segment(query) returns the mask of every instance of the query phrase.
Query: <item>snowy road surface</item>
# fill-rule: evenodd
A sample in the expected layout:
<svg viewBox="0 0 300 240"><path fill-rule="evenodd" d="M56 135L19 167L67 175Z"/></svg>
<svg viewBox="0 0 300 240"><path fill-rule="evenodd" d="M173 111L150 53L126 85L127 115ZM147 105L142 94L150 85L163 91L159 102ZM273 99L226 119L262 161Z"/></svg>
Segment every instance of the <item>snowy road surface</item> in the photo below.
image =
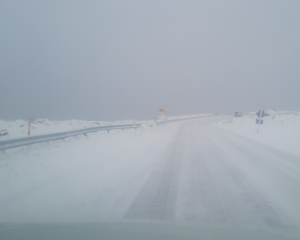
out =
<svg viewBox="0 0 300 240"><path fill-rule="evenodd" d="M166 152L160 163L148 179L126 213L125 217L134 218L175 219L191 221L199 221L207 223L226 223L258 225L265 225L275 227L295 226L299 224L300 202L300 161L296 158L267 147L258 143L228 132L207 125L200 122L194 122L183 125L180 129L173 143Z"/></svg>
<svg viewBox="0 0 300 240"><path fill-rule="evenodd" d="M2 177L1 187L7 187L0 195L0 222L23 221L87 221L133 219L159 219L196 222L212 224L237 224L249 226L266 226L278 228L291 228L300 226L300 158L296 157L233 133L212 126L209 124L229 117L219 116L161 126L129 141L122 137L117 142L112 142L113 148L100 148L101 141L95 136L71 148L77 141L66 143L55 150L51 149L51 155L45 164L50 164L62 154L67 160L59 161L59 167L48 170L45 175L30 171L29 181L24 181L17 170L26 161L31 161L31 168L35 167L44 148L39 149L38 157L27 152L27 158L16 154L5 160L3 155L1 161L11 161L13 170L4 172L6 177L16 171L15 177L10 176L6 186ZM95 149L100 149L102 155L100 161ZM127 146L122 148L126 141Z"/></svg>

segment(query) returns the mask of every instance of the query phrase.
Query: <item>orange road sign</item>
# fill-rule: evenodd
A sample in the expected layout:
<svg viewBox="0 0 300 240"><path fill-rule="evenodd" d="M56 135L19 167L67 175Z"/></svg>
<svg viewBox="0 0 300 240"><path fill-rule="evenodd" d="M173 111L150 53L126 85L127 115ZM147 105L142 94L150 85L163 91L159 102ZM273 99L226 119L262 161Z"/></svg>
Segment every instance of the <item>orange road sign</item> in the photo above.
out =
<svg viewBox="0 0 300 240"><path fill-rule="evenodd" d="M158 112L160 114L165 114L167 112L165 110L161 108Z"/></svg>

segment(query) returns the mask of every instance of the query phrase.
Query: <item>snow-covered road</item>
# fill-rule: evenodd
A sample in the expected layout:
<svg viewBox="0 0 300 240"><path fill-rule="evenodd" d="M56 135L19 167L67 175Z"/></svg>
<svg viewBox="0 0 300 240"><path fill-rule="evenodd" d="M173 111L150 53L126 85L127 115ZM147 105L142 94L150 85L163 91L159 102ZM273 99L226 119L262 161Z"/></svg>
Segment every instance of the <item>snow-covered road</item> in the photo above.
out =
<svg viewBox="0 0 300 240"><path fill-rule="evenodd" d="M269 226L277 228L283 228L295 226L299 226L300 220L300 159L281 152L230 132L207 125L207 121L196 121L182 125L172 144L166 152L160 163L148 179L131 205L125 216L129 218L146 218L194 221L206 223L231 224L238 224L256 226Z"/></svg>
<svg viewBox="0 0 300 240"><path fill-rule="evenodd" d="M159 219L196 222L208 224L220 224L273 227L282 229L300 227L300 159L258 142L216 127L209 125L221 119L228 119L228 116L218 116L189 121L178 122L162 126L155 130L149 130L129 139L126 133L120 133L121 137L111 142L97 135L86 140L63 143L59 147L45 153L49 159L41 161L44 151L43 147L35 151L34 156L27 152L27 158L20 157L20 153L8 157L2 156L3 165L11 161L13 165L7 166L14 170L2 170L0 204L0 222L34 221L53 222L100 221L104 220ZM29 162L31 168L37 168L23 178L20 169ZM47 166L36 167L42 163ZM111 135L111 139L118 137Z"/></svg>

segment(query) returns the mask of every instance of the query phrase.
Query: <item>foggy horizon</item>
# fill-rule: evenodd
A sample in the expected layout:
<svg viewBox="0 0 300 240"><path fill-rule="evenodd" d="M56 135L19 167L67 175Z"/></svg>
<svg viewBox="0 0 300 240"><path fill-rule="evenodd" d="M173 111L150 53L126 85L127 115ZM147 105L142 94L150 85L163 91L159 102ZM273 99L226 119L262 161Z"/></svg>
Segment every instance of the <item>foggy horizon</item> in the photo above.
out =
<svg viewBox="0 0 300 240"><path fill-rule="evenodd" d="M49 2L31 1L1 1L0 6L0 77L1 81L0 100L1 119L7 120L26 119L31 116L53 120L66 120L73 119L107 121L127 119L153 119L160 108L165 109L168 116L204 113L233 113L237 111L244 113L261 109L300 110L300 60L299 1L223 1L96 1L53 1Z"/></svg>

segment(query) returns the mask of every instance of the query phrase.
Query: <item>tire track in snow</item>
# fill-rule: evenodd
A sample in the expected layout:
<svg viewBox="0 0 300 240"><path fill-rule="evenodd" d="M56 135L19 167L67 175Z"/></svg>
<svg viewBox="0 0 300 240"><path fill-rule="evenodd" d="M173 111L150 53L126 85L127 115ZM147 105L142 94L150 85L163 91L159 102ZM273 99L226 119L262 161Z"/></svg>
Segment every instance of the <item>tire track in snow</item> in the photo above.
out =
<svg viewBox="0 0 300 240"><path fill-rule="evenodd" d="M181 154L180 141L172 143L169 149L163 157L158 167L153 172L148 179L129 208L127 212L124 217L126 218L159 219L173 219L176 206L177 193L178 189L178 183L180 171L180 162L182 157ZM180 130L179 134L182 132Z"/></svg>
<svg viewBox="0 0 300 240"><path fill-rule="evenodd" d="M210 135L207 128L201 130L206 134L198 134L200 143L202 150L207 157L207 160L211 162L210 167L223 204L225 213L228 217L227 222L236 224L239 223L271 226L277 228L284 228L289 227L292 223L291 219L283 212L278 205L274 204L273 199L269 198L263 191L259 191L256 185L251 182L251 178L246 174L236 165L232 163L231 158L227 156L218 146L217 144L210 139ZM245 161L245 159L243 158L238 161ZM236 145L234 145L234 149L236 149Z"/></svg>
<svg viewBox="0 0 300 240"><path fill-rule="evenodd" d="M252 178L234 163L238 160L232 158L224 153L221 147L222 143L215 142L212 137L219 136L220 133L209 127L202 122L194 122L184 124L175 139L173 144L168 150L155 171L151 175L132 203L127 212L124 218L155 219L167 219L193 221L208 223L235 224L241 224L257 226L269 226L277 228L284 228L294 225L289 217L263 192L258 189L256 185L252 182ZM237 144L229 148L232 151L238 151L239 145ZM247 161L242 157L239 161ZM248 147L243 142L241 146Z"/></svg>

